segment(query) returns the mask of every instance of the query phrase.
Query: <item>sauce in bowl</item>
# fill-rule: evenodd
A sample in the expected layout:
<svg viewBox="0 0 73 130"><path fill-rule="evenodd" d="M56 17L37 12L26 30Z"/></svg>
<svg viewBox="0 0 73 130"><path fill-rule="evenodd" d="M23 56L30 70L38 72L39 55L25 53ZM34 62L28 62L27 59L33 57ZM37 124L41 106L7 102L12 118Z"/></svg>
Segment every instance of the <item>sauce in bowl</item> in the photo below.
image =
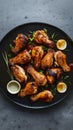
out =
<svg viewBox="0 0 73 130"><path fill-rule="evenodd" d="M8 82L7 85L7 91L12 94L16 94L20 91L21 87L20 83L19 82L15 80L12 80Z"/></svg>

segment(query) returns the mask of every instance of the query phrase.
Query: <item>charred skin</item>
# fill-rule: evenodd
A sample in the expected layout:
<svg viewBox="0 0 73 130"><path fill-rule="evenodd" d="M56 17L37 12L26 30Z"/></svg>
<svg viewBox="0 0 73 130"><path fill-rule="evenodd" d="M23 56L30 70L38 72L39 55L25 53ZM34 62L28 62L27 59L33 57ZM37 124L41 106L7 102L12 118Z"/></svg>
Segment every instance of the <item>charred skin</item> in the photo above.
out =
<svg viewBox="0 0 73 130"><path fill-rule="evenodd" d="M53 84L57 78L58 79L61 75L62 73L62 69L60 68L51 68L53 69L48 69L46 72L46 74L47 80L49 84Z"/></svg>
<svg viewBox="0 0 73 130"><path fill-rule="evenodd" d="M24 47L25 47L25 46L28 41L28 37L23 34L18 34L16 38L13 42L13 46L14 45L12 49L12 52L16 54L17 53Z"/></svg>
<svg viewBox="0 0 73 130"><path fill-rule="evenodd" d="M22 88L19 94L19 96L23 98L28 95L32 95L37 93L38 86L37 86L36 82L31 82L27 83L23 89Z"/></svg>
<svg viewBox="0 0 73 130"><path fill-rule="evenodd" d="M46 76L44 74L40 74L39 72L35 70L33 66L32 67L31 65L27 67L27 71L33 78L39 87L40 86L45 86L45 85L47 82Z"/></svg>
<svg viewBox="0 0 73 130"><path fill-rule="evenodd" d="M19 53L19 54L14 57L10 59L9 58L9 63L10 65L21 64L25 64L29 62L30 62L31 58L31 56L27 50L25 50Z"/></svg>
<svg viewBox="0 0 73 130"><path fill-rule="evenodd" d="M53 97L53 96L52 92L48 90L45 90L37 94L31 96L30 99L34 102L40 100L45 101L43 102L48 102L52 101Z"/></svg>
<svg viewBox="0 0 73 130"><path fill-rule="evenodd" d="M43 45L47 46L51 48L54 48L55 47L55 43L49 39L48 35L46 34L44 30L39 30L35 32L34 35L34 41L38 44L45 44Z"/></svg>

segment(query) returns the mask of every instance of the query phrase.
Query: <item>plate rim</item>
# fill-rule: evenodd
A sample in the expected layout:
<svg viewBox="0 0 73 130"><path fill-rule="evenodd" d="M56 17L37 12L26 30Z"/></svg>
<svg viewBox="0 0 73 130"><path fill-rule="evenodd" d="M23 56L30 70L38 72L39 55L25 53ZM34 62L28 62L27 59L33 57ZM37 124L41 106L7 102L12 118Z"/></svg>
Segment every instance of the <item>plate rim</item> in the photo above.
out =
<svg viewBox="0 0 73 130"><path fill-rule="evenodd" d="M61 102L67 97L72 89L71 87L71 90L69 92L69 93L68 93L64 96L62 96L64 97L59 100L51 104L44 106L32 106L24 105L13 100L8 96L7 96L3 90L2 90L0 86L0 89L2 93L8 100L17 105L23 108L32 109L36 110L40 109L44 109L52 107L60 103Z"/></svg>
<svg viewBox="0 0 73 130"><path fill-rule="evenodd" d="M69 93L68 93L64 96L62 96L64 97L55 102L51 104L43 106L31 106L25 105L15 101L7 95L6 95L4 91L2 89L0 84L0 89L4 96L6 97L12 102L21 107L31 109L42 109L51 107L55 105L56 105L62 101L67 97L72 89L72 86L71 89L69 92ZM41 24L53 27L59 30L60 31L62 31L73 43L73 41L70 36L66 33L63 31L65 30L63 30L58 27L54 25L43 22L30 22L26 23L16 26L6 33L4 37L0 40L0 42L1 46L3 41L10 33L18 28L19 28L25 25L29 25L30 23L30 25L35 24L40 24L41 26Z"/></svg>
<svg viewBox="0 0 73 130"><path fill-rule="evenodd" d="M21 24L20 24L16 26L11 29L1 38L0 43L1 43L6 36L14 30L15 30L20 27L25 25L34 24L42 24L53 27L61 31L73 42L72 38L62 29L52 24L51 24L44 22L29 22Z"/></svg>

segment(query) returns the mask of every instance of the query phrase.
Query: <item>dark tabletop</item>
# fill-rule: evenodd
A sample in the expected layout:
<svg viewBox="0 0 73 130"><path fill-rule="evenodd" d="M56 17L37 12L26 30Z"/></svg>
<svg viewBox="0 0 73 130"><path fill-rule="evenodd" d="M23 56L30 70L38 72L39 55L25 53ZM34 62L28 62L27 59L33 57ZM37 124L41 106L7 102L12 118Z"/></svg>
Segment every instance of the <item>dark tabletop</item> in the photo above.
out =
<svg viewBox="0 0 73 130"><path fill-rule="evenodd" d="M56 26L60 28L66 32L72 39L73 41L73 0L5 0L0 0L0 39L2 39L6 33L12 29L13 28L21 24L29 22L43 22L51 24ZM0 130L43 130L73 130L73 92L71 92L69 96L62 102L57 105L52 107L48 109L40 110L35 110L23 109L19 107L18 107L12 103L0 92Z"/></svg>

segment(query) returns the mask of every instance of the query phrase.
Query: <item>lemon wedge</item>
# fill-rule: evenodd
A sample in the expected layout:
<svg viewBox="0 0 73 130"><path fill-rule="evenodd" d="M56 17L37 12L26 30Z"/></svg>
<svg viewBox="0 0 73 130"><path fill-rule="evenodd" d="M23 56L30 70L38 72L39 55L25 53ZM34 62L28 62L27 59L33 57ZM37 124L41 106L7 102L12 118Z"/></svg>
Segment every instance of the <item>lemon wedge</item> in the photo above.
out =
<svg viewBox="0 0 73 130"><path fill-rule="evenodd" d="M61 39L57 41L56 45L59 50L63 50L66 49L67 45L67 44L66 40L62 39Z"/></svg>
<svg viewBox="0 0 73 130"><path fill-rule="evenodd" d="M67 88L67 87L66 83L62 82L61 82L57 84L57 90L59 93L63 93L66 92Z"/></svg>

